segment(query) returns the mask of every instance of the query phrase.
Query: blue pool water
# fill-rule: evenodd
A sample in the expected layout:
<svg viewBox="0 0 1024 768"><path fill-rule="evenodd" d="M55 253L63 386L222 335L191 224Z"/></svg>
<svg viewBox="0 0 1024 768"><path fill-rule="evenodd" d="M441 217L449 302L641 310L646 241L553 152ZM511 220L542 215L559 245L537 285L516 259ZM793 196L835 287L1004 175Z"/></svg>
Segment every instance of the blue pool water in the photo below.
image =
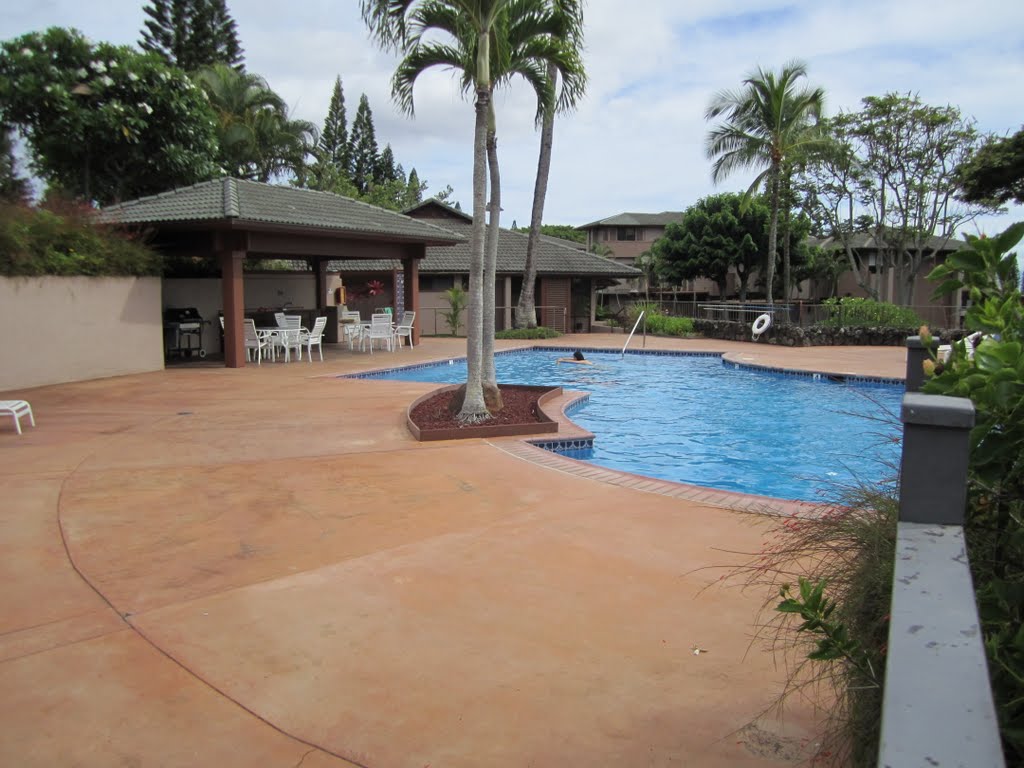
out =
<svg viewBox="0 0 1024 768"><path fill-rule="evenodd" d="M903 386L863 382L836 383L827 379L762 372L725 363L717 356L677 356L588 352L593 366L554 363L563 354L547 349L496 355L496 366L499 383L554 385L592 393L588 402L570 414L575 423L595 434L593 448L562 452L604 467L667 480L788 499L819 501L832 495L840 486L889 480L898 461L898 417ZM465 361L389 372L380 378L443 383L462 383L466 377Z"/></svg>

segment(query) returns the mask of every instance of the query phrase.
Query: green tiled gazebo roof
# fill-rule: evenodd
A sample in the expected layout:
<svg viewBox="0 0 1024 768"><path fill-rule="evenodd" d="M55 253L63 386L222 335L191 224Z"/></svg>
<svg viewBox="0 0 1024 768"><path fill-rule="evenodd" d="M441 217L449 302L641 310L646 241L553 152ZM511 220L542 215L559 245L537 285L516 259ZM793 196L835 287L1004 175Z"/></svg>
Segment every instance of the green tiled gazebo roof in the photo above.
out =
<svg viewBox="0 0 1024 768"><path fill-rule="evenodd" d="M446 245L459 242L462 237L443 228L336 194L229 178L223 178L105 207L98 215L102 221L121 224L168 224L172 223L206 225L222 221L235 229L248 226L298 228L372 239L424 243L428 245Z"/></svg>

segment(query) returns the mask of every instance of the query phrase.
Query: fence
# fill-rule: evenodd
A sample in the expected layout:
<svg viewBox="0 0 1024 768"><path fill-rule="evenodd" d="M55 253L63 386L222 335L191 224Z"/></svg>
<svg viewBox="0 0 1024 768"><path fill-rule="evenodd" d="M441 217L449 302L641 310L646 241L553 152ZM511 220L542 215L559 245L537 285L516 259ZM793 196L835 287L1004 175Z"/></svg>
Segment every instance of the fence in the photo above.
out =
<svg viewBox="0 0 1024 768"><path fill-rule="evenodd" d="M924 394L917 391L924 379L922 365L928 351L917 336L908 339L906 392L902 406L904 429L897 536L878 766L893 768L939 765L1003 768L1004 762L963 530L966 495L969 432L974 423L974 406L968 399Z"/></svg>
<svg viewBox="0 0 1024 768"><path fill-rule="evenodd" d="M465 335L466 309L460 315L459 328L454 334L445 316L451 312L450 306L444 305L432 307L420 307L419 320L422 334L430 336L448 335ZM547 326L566 333L569 329L568 308L563 305L536 306L538 324ZM513 321L516 313L516 307L495 306L495 327L496 331L507 330L514 327Z"/></svg>
<svg viewBox="0 0 1024 768"><path fill-rule="evenodd" d="M750 324L759 315L765 313L772 315L774 323L787 323L805 327L822 324L829 321L844 324L843 308L832 305L798 302L767 304L763 302L709 302L687 301L652 301L666 314L697 319L726 320ZM925 323L934 328L953 329L961 327L962 308L951 305L915 305L904 308L912 310ZM608 310L625 315L629 306L639 300L617 301L604 303Z"/></svg>

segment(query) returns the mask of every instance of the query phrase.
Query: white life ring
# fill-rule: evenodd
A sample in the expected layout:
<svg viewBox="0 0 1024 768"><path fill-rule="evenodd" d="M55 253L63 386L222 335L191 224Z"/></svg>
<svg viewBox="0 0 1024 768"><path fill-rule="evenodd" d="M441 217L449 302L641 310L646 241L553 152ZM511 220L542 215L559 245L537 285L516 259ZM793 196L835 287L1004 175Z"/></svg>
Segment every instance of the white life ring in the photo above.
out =
<svg viewBox="0 0 1024 768"><path fill-rule="evenodd" d="M772 323L771 314L765 313L756 318L752 326L752 330L753 338L757 338L764 332L769 329Z"/></svg>

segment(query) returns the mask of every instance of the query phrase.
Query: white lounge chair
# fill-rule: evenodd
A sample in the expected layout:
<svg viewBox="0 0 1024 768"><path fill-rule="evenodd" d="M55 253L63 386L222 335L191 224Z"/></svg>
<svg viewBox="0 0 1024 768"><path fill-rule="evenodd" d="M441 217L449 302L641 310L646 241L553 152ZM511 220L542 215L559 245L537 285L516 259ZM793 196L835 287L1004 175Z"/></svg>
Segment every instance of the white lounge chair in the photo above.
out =
<svg viewBox="0 0 1024 768"><path fill-rule="evenodd" d="M407 338L411 349L414 346L413 341L413 328L416 312L404 311L394 329L394 336L395 340L400 346L403 344L402 339Z"/></svg>
<svg viewBox="0 0 1024 768"><path fill-rule="evenodd" d="M322 346L322 336L327 320L327 316L321 316L316 318L314 325L312 330L308 331L303 330L300 334L300 344L305 345L307 348L309 362L312 362L312 346L317 345L321 361L323 361Z"/></svg>
<svg viewBox="0 0 1024 768"><path fill-rule="evenodd" d="M27 401L21 400L2 400L0 403L0 415L10 415L14 421L17 433L22 435L22 430L20 424L20 418L24 416L28 416L31 426L35 426L34 416L30 405Z"/></svg>

